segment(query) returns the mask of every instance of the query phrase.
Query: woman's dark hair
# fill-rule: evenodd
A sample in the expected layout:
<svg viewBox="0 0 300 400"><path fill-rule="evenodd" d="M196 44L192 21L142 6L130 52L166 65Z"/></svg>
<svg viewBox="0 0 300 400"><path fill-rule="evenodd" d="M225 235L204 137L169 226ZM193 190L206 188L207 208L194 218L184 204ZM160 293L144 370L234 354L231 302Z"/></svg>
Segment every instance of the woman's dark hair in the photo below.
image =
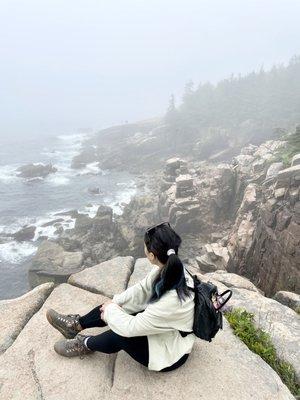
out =
<svg viewBox="0 0 300 400"><path fill-rule="evenodd" d="M154 254L162 264L165 264L158 275L153 282L152 291L152 295L148 302L151 303L158 300L167 290L176 289L180 301L184 300L185 296L191 296L191 290L188 289L184 273L184 267L182 262L178 256L178 249L182 241L179 235L173 230L168 222L165 222L147 230L144 236L144 241L148 251ZM167 255L168 249L174 249L176 254Z"/></svg>

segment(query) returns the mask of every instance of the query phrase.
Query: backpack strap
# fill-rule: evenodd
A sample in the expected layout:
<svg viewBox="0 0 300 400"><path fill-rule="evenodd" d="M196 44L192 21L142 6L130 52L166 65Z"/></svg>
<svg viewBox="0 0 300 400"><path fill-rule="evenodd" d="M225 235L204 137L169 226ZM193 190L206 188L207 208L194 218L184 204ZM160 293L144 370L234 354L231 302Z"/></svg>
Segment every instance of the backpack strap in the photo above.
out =
<svg viewBox="0 0 300 400"><path fill-rule="evenodd" d="M194 275L191 274L188 269L184 266L184 268L189 274L193 279L194 283L195 281ZM195 292L195 288L193 287L191 287L187 285L187 287L191 290Z"/></svg>
<svg viewBox="0 0 300 400"><path fill-rule="evenodd" d="M194 331L192 331L188 332L179 330L181 336L184 337L190 334L194 333ZM193 279L194 282L194 277L184 265L184 268L190 275ZM195 292L195 288L188 286L187 286L189 289Z"/></svg>

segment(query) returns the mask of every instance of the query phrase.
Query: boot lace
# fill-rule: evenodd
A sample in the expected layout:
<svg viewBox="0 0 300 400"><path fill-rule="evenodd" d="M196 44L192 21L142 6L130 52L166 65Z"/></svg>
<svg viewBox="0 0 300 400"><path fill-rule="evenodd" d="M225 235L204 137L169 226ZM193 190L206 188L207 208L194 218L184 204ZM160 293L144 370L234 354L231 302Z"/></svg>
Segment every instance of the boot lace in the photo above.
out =
<svg viewBox="0 0 300 400"><path fill-rule="evenodd" d="M66 344L66 350L68 353L73 352L79 353L80 359L83 359L85 355L91 352L84 344L84 339L87 337L85 336L77 335L77 337L73 339L68 340Z"/></svg>

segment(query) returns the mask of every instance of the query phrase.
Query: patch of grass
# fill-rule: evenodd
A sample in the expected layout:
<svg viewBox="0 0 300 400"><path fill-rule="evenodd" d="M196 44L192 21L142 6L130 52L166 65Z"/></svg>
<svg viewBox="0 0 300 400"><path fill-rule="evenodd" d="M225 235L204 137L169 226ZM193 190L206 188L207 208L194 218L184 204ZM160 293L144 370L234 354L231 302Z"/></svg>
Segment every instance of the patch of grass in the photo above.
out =
<svg viewBox="0 0 300 400"><path fill-rule="evenodd" d="M291 166L291 162L294 155L300 153L300 124L299 127L298 125L293 133L289 132L282 134L281 135L278 139L282 140L287 142L285 146L281 148L280 148L274 153L273 157L268 160L270 164L274 162L279 162L280 160L283 164L285 169Z"/></svg>
<svg viewBox="0 0 300 400"><path fill-rule="evenodd" d="M224 312L224 314L232 328L235 335L239 337L247 346L252 351L257 354L274 369L294 396L300 396L300 386L297 384L295 371L292 365L285 361L279 359L277 355L276 350L268 333L265 332L259 328L256 328L253 321L255 315L243 309L238 308L231 311Z"/></svg>

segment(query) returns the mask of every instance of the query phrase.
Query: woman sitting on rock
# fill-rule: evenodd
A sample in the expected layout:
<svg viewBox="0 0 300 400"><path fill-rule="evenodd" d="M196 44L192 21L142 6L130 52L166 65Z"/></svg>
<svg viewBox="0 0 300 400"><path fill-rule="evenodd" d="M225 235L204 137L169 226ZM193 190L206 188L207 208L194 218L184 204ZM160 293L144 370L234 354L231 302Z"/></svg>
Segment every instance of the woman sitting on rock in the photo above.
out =
<svg viewBox="0 0 300 400"><path fill-rule="evenodd" d="M194 292L186 286L193 287L193 280L186 271L183 264L178 256L178 249L181 243L181 238L171 227L167 221L147 229L144 235L144 247L145 255L154 267L144 279L120 293L114 295L112 299L96 307L85 315L74 314L62 315L51 309L47 311L47 320L67 338L55 342L54 349L58 354L68 357L86 354L97 351L109 354L123 350L135 360L152 370L164 372L178 368L186 361L192 349L196 336L192 332L194 313ZM110 329L96 336L85 335L78 333L85 329L95 327L103 327L108 325Z"/></svg>

